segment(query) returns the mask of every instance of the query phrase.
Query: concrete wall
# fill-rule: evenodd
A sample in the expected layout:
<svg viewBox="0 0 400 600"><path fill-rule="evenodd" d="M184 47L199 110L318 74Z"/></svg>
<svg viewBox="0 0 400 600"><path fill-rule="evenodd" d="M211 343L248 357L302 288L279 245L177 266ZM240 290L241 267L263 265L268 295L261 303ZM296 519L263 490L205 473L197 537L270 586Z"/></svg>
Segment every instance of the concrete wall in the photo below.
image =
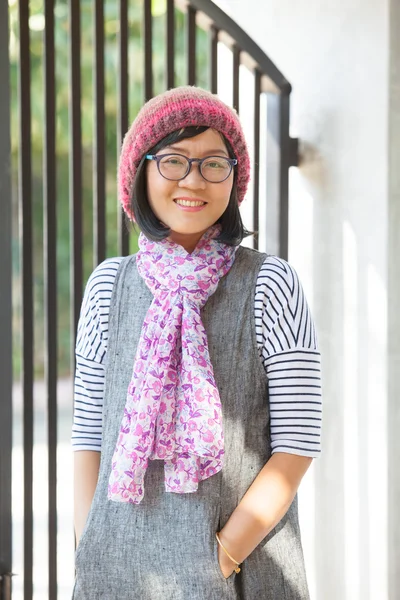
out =
<svg viewBox="0 0 400 600"><path fill-rule="evenodd" d="M291 173L290 261L298 269L316 320L323 359L324 419L323 457L315 462L302 487L300 500L303 537L313 600L382 600L400 598L399 523L396 506L399 501L399 450L400 412L397 408L400 388L396 375L400 370L399 272L400 252L400 178L395 166L399 164L400 110L399 30L400 10L394 0L392 9L388 0L329 0L323 3L312 0L245 0L219 0L218 4L243 27L274 61L293 86L291 134L300 138L303 151L302 166ZM388 488L389 456L391 471L389 493Z"/></svg>

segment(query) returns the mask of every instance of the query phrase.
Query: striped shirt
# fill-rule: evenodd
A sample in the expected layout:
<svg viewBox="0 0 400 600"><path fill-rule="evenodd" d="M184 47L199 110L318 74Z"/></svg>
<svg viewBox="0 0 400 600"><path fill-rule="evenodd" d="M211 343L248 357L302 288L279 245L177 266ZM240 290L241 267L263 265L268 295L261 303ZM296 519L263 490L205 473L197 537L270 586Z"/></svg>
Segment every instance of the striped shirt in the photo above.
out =
<svg viewBox="0 0 400 600"><path fill-rule="evenodd" d="M258 351L268 379L272 452L283 452L311 457L319 456L321 449L321 421L322 417L320 359L314 325L301 284L295 271L286 261L274 256L268 256L262 266L257 279L254 305L255 315L255 327ZM115 279L122 257L105 260L95 269L89 279L85 291L78 328L76 347L76 364L72 442L74 450L101 450L102 432L102 413L105 371L104 365L109 336L108 325L111 295Z"/></svg>

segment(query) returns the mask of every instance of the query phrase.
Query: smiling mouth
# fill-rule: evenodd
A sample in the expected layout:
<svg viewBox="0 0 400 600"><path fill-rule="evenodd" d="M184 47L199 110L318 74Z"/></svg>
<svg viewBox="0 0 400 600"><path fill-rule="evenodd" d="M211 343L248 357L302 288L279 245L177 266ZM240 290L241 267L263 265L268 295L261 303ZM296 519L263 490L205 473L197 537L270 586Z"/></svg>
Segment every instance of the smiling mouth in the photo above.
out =
<svg viewBox="0 0 400 600"><path fill-rule="evenodd" d="M208 203L201 201L193 201L178 199L174 199L174 202L179 205L183 206L192 207L204 206L204 205Z"/></svg>

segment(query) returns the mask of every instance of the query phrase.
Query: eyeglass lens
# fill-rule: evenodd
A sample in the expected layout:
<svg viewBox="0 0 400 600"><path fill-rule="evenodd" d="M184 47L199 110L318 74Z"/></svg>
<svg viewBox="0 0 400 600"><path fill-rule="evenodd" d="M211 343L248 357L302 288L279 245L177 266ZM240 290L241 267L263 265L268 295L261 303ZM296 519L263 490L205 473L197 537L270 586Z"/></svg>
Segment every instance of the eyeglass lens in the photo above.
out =
<svg viewBox="0 0 400 600"><path fill-rule="evenodd" d="M215 183L224 181L230 174L232 167L229 161L223 157L208 157L199 165L202 176L207 180ZM162 158L159 162L159 169L161 174L168 179L174 180L178 180L185 177L189 170L190 163L186 157L179 155L169 155Z"/></svg>

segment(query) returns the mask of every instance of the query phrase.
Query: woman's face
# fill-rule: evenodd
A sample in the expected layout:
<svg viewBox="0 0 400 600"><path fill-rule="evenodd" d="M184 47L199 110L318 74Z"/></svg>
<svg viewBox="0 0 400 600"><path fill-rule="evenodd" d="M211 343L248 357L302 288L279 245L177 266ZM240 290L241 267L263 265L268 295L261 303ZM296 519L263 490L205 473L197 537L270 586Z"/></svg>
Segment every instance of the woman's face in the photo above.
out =
<svg viewBox="0 0 400 600"><path fill-rule="evenodd" d="M160 221L171 229L169 239L182 246L190 253L194 250L198 242L206 231L222 216L228 206L234 178L233 169L228 179L220 183L211 183L207 181L199 174L198 163L192 163L192 168L184 179L177 181L170 181L161 176L157 168L156 161L148 161L146 174L147 182L147 195L151 208ZM178 153L190 158L203 158L207 156L222 156L230 158L221 135L214 130L209 129L197 136L177 142L160 150L157 154ZM176 202L180 200L197 200L205 202L204 206L199 210L191 211Z"/></svg>

